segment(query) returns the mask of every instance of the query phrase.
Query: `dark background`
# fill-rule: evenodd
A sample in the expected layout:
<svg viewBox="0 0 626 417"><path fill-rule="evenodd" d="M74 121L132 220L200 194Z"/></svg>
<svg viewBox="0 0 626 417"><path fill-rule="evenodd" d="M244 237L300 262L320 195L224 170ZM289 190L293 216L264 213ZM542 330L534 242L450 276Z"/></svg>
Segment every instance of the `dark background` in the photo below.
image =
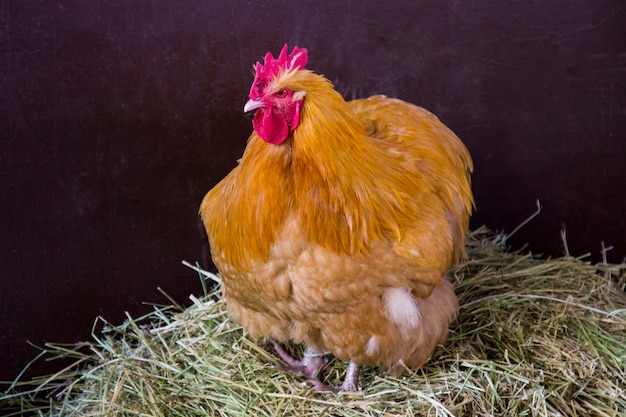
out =
<svg viewBox="0 0 626 417"><path fill-rule="evenodd" d="M621 263L626 252L626 6L623 1L379 1L292 2L288 1L89 1L4 1L0 3L0 380L10 380L38 351L26 344L27 339L40 345L47 341L70 342L88 339L94 318L100 314L113 323L122 322L125 310L136 316L151 309L141 302L170 303L156 288L161 287L182 304L190 293L202 293L197 274L181 265L183 259L210 267L208 246L196 212L203 195L237 163L252 125L241 113L252 80L251 65L269 50L276 54L285 42L309 48L309 68L325 74L348 97L382 93L411 101L432 110L465 141L475 160L474 190L478 209L471 224L509 232L535 210L535 200L540 199L544 211L511 238L516 248L527 243L532 251L559 257L563 252L559 231L566 226L570 250L575 256L590 252L597 262L602 242L613 247L608 260ZM35 372L49 370L43 364Z"/></svg>

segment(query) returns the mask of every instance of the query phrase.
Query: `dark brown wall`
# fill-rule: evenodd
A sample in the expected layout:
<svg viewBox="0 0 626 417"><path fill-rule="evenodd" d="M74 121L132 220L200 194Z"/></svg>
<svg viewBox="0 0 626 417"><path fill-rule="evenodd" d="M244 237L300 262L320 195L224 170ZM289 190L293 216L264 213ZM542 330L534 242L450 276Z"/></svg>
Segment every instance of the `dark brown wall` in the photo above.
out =
<svg viewBox="0 0 626 417"><path fill-rule="evenodd" d="M159 286L183 303L189 293L201 293L198 277L180 264L183 259L209 266L208 248L195 212L204 193L233 167L243 149L252 125L241 113L251 79L251 65L269 49L277 54L284 42L309 48L310 68L327 75L347 97L382 93L415 102L433 111L465 140L475 159L474 186L478 209L472 223L510 231L534 210L538 198L544 212L514 237L514 245L529 244L533 251L561 255L560 229L566 225L572 253L599 252L601 240L614 247L609 259L620 262L626 253L626 185L624 165L626 158L626 7L622 1L482 1L384 2L378 1L296 2L274 1L124 1L120 2L0 1L0 359L0 380L10 378L37 352L25 342L88 340L93 320L98 314L118 323L126 310L136 315L149 309L141 301L168 302L155 288Z"/></svg>

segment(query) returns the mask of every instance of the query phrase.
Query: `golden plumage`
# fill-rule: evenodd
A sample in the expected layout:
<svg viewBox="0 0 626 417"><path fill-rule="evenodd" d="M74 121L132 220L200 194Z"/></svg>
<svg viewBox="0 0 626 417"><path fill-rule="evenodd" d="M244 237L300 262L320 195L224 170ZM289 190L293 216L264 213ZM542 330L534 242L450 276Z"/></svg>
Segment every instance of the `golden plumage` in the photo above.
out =
<svg viewBox="0 0 626 417"><path fill-rule="evenodd" d="M445 341L450 321L455 317L458 307L452 286L444 275L462 253L473 201L469 175L472 170L471 156L459 139L430 112L408 103L380 96L346 102L327 79L308 70L300 69L279 74L267 88L271 91L289 90L305 93L299 125L285 142L279 145L264 142L255 132L251 135L240 164L205 196L200 209L216 266L221 274L229 312L254 337L265 337L280 341L301 342L344 360L390 368L402 361L411 367L418 367L428 359L436 345Z"/></svg>

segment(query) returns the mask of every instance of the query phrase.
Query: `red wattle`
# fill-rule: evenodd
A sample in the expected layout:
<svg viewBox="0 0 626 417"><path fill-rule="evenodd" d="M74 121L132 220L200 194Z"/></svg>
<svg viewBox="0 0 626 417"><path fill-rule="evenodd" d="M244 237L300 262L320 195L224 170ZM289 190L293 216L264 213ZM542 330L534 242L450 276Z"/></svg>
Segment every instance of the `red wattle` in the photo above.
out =
<svg viewBox="0 0 626 417"><path fill-rule="evenodd" d="M287 139L289 132L289 127L283 116L277 114L269 108L262 108L257 110L253 119L253 126L256 133L266 142L274 144L281 144Z"/></svg>

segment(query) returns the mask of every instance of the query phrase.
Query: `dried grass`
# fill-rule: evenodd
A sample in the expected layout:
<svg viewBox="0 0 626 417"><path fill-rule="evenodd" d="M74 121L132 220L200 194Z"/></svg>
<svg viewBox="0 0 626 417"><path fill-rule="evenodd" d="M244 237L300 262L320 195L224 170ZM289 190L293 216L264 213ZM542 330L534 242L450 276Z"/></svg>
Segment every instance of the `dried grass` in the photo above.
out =
<svg viewBox="0 0 626 417"><path fill-rule="evenodd" d="M588 416L626 416L626 298L623 288L626 275L626 265L591 264L579 258L542 259L523 252L507 252L505 235L493 235L482 229L471 235L468 246L469 260L451 272L462 307L445 346L438 348L426 367L397 379L381 374L376 368L365 368L361 378L363 392L346 394L316 393L299 377L279 370L279 362L268 347L250 340L226 315L218 292L210 293L201 298L190 297L194 304L188 308L154 306L154 311L141 318L129 318L118 327L99 318L94 327L92 342L69 347L49 344L41 356L71 358L74 363L54 375L6 384L0 400L9 415L72 416L326 416ZM335 362L326 382L338 385L347 364Z"/></svg>

